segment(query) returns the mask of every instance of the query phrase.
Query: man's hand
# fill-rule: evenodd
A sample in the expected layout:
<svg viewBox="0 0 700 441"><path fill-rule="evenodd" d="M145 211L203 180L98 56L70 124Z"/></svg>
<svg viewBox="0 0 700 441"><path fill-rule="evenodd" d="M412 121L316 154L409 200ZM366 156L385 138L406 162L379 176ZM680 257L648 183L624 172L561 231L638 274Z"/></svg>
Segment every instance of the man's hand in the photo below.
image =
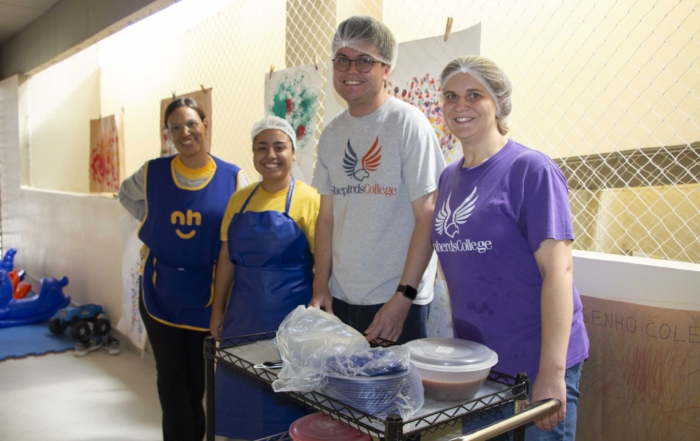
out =
<svg viewBox="0 0 700 441"><path fill-rule="evenodd" d="M365 332L367 341L372 341L379 337L396 343L402 332L404 323L409 312L412 302L401 293L397 292L377 313L372 322Z"/></svg>
<svg viewBox="0 0 700 441"><path fill-rule="evenodd" d="M308 306L315 307L319 309L324 309L328 314L333 314L332 308L333 298L326 283L322 286L316 286L314 283L313 294L311 301Z"/></svg>
<svg viewBox="0 0 700 441"><path fill-rule="evenodd" d="M537 428L550 431L556 427L566 417L566 387L564 374L556 374L548 375L547 373L540 371L533 385L532 394L532 401L535 402L541 400L552 398L556 398L560 400L562 404L559 411L543 418L534 421Z"/></svg>

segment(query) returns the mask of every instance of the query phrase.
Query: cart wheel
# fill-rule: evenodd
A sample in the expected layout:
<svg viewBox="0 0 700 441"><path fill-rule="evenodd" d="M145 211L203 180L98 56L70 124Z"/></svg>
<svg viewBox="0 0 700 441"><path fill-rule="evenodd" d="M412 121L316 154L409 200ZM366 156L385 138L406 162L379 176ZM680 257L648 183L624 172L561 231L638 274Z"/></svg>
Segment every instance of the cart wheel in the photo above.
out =
<svg viewBox="0 0 700 441"><path fill-rule="evenodd" d="M76 321L72 326L71 334L74 339L78 341L83 342L89 340L90 333L90 329L88 323L83 321Z"/></svg>
<svg viewBox="0 0 700 441"><path fill-rule="evenodd" d="M58 317L53 317L49 322L49 329L53 334L58 335L63 334L67 327L66 323L61 321Z"/></svg>
<svg viewBox="0 0 700 441"><path fill-rule="evenodd" d="M98 336L102 336L106 335L110 332L111 328L111 324L109 320L103 318L99 318L94 322L93 329L93 333Z"/></svg>

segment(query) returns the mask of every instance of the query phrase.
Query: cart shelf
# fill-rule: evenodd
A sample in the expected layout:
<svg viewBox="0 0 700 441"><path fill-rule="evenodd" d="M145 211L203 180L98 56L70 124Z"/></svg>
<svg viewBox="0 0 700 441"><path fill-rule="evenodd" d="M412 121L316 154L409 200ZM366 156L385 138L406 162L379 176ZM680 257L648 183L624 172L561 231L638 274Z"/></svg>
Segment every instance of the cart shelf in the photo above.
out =
<svg viewBox="0 0 700 441"><path fill-rule="evenodd" d="M492 371L488 380L474 399L464 402L439 402L427 399L421 409L410 420L403 420L399 415L390 415L385 419L381 419L317 392L288 392L288 394L312 408L320 411L373 437L383 437L388 441L396 441L437 431L465 419L477 419L507 406L512 406L518 401L523 402L527 399L529 388L529 378L524 374L514 377ZM273 360L279 359L279 354L272 342L276 332L267 332L217 340L210 337L205 340L205 355L207 372L207 441L214 441L214 379L216 363L248 377L270 384L278 377L276 371L271 369L256 369L254 365ZM271 441L280 441L289 439L285 433L264 439ZM391 346L393 342L377 341L374 346ZM516 432L516 438L522 430L520 427Z"/></svg>

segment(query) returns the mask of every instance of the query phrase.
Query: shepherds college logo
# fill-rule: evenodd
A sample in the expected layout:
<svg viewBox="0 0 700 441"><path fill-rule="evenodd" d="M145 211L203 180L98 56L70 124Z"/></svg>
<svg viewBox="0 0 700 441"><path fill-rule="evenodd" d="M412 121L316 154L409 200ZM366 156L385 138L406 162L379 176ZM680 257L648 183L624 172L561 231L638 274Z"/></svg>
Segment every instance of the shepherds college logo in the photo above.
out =
<svg viewBox="0 0 700 441"><path fill-rule="evenodd" d="M347 176L352 177L360 182L370 177L370 172L375 172L379 167L381 159L381 145L377 150L378 140L378 136L368 152L363 157L361 161L361 167L357 169L358 160L357 156L352 147L348 138L347 149L344 156L343 164L343 168Z"/></svg>
<svg viewBox="0 0 700 441"><path fill-rule="evenodd" d="M464 224L471 215L475 205L478 196L475 196L477 189L476 186L471 194L452 212L450 208L450 203L451 193L439 211L435 221L435 227L438 234L442 235L443 233L452 238L459 233L459 225Z"/></svg>

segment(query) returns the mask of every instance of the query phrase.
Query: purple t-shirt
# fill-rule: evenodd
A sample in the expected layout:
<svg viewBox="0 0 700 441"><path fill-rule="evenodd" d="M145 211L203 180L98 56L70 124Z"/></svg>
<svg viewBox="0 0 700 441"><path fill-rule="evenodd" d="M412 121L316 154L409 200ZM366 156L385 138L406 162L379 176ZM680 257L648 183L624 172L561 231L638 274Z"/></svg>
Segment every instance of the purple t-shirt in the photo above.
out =
<svg viewBox="0 0 700 441"><path fill-rule="evenodd" d="M544 239L570 240L574 238L566 179L554 162L544 154L509 140L502 149L484 163L474 168L461 168L462 161L449 165L441 175L433 223L432 241L442 266L450 293L456 337L485 344L498 354L499 362L493 369L511 375L526 371L534 382L538 370L541 345L541 298L542 278L533 255ZM566 365L567 369L587 358L589 343L582 317L582 304L575 286L573 290L574 311Z"/></svg>

